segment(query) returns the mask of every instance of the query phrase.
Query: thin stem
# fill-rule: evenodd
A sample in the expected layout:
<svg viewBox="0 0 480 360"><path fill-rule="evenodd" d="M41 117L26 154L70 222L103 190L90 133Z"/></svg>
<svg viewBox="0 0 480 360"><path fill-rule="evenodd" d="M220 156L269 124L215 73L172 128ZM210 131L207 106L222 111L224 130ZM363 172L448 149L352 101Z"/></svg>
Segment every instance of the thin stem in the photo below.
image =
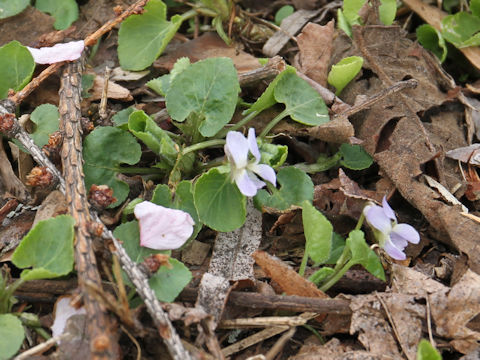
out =
<svg viewBox="0 0 480 360"><path fill-rule="evenodd" d="M304 253L302 260L299 270L299 275L303 277L304 275L305 270L308 260L308 253L306 249L306 247Z"/></svg>
<svg viewBox="0 0 480 360"><path fill-rule="evenodd" d="M198 9L192 9L180 15L182 19L182 22L194 17L198 15L199 12Z"/></svg>
<svg viewBox="0 0 480 360"><path fill-rule="evenodd" d="M320 287L321 291L325 292L329 289L355 264L355 262L351 260L346 263L344 267L342 268L332 276L330 278L325 284Z"/></svg>
<svg viewBox="0 0 480 360"><path fill-rule="evenodd" d="M211 139L213 140L209 140L192 145L183 149L182 154L182 155L186 155L187 153L191 152L210 147L218 145L223 145L226 143L225 139Z"/></svg>
<svg viewBox="0 0 480 360"><path fill-rule="evenodd" d="M286 109L283 111L273 119L270 122L263 130L259 136L261 138L265 137L274 126L289 114L287 110Z"/></svg>
<svg viewBox="0 0 480 360"><path fill-rule="evenodd" d="M231 131L235 131L247 124L247 123L255 117L260 112L256 111L253 112L249 114L231 127L227 129L227 128L219 132L216 137L221 138L225 137L228 132Z"/></svg>
<svg viewBox="0 0 480 360"><path fill-rule="evenodd" d="M362 226L365 219L365 214L364 216L363 210L362 212L355 228L355 230L360 230Z"/></svg>

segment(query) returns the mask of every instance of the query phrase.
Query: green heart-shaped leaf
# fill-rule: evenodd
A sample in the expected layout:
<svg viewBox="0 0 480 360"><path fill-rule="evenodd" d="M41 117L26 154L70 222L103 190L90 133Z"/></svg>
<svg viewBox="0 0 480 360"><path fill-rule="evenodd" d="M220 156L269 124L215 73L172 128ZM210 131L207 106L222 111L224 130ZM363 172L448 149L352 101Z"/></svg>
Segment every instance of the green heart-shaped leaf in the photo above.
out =
<svg viewBox="0 0 480 360"><path fill-rule="evenodd" d="M30 117L31 121L36 124L34 132L30 135L34 141L35 144L40 148L47 144L50 134L51 134L59 129L59 114L58 109L55 105L49 104L42 104L35 109L32 113Z"/></svg>
<svg viewBox="0 0 480 360"><path fill-rule="evenodd" d="M17 353L21 346L23 342L25 336L23 327L21 321L15 316L11 314L0 314L0 360L6 360L10 359Z"/></svg>
<svg viewBox="0 0 480 360"><path fill-rule="evenodd" d="M31 54L26 47L22 46L18 41L11 41L0 48L0 98L2 99L7 97L9 89L12 89L16 91L21 90L31 79L35 66L33 58Z"/></svg>

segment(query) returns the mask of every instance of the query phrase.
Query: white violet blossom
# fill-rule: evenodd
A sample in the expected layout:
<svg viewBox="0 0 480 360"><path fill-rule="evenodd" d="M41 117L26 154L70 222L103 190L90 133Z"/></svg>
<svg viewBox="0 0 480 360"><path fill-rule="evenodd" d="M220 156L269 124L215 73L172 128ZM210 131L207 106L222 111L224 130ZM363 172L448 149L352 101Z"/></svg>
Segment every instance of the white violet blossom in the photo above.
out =
<svg viewBox="0 0 480 360"><path fill-rule="evenodd" d="M187 212L180 210L168 208L152 203L148 201L144 201L135 206L134 213L139 222L140 232L140 245L149 248L159 250L170 250L179 248L189 239L193 232L194 222L192 218Z"/></svg>
<svg viewBox="0 0 480 360"><path fill-rule="evenodd" d="M66 43L60 43L50 47L35 48L27 47L31 54L34 59L35 63L42 64L50 64L63 61L72 61L78 59L81 55L84 49L85 45L83 40L78 41L74 41Z"/></svg>
<svg viewBox="0 0 480 360"><path fill-rule="evenodd" d="M414 244L418 244L420 240L419 234L412 225L404 224L398 224L395 214L384 196L382 203L382 207L371 203L366 206L363 211L367 222L374 230L374 234L379 243L380 247L384 248L388 255L397 260L405 260L406 258L404 251L409 242Z"/></svg>
<svg viewBox="0 0 480 360"><path fill-rule="evenodd" d="M236 184L242 194L246 196L255 196L258 189L267 185L257 177L256 174L265 180L275 185L276 183L276 175L274 170L269 165L263 164L259 164L261 156L256 140L254 128L250 128L248 132L248 138L245 138L243 134L239 132L233 131L228 132L226 138L226 142L224 150L231 167L231 178ZM254 157L249 159L249 153Z"/></svg>

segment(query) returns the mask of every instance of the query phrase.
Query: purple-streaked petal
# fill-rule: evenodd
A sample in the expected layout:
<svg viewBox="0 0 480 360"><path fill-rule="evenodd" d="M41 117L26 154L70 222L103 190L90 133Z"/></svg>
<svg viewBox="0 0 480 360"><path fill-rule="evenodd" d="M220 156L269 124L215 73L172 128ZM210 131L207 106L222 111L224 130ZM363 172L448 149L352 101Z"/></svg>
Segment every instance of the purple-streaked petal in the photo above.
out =
<svg viewBox="0 0 480 360"><path fill-rule="evenodd" d="M271 166L263 164L257 164L255 165L250 165L248 168L252 170L252 171L260 176L260 177L276 186L276 176L275 172Z"/></svg>
<svg viewBox="0 0 480 360"><path fill-rule="evenodd" d="M259 162L261 157L256 139L255 133L255 129L254 128L250 128L248 132L248 137L249 149L255 158L255 163L257 163Z"/></svg>
<svg viewBox="0 0 480 360"><path fill-rule="evenodd" d="M258 189L259 181L258 179L252 180L247 171L245 171L241 173L241 175L236 177L235 180L237 186L242 194L246 196L252 197L256 195ZM260 187L262 187L266 184L262 182L264 184Z"/></svg>
<svg viewBox="0 0 480 360"><path fill-rule="evenodd" d="M224 149L229 161L237 168L242 168L246 167L247 163L248 156L249 146L248 140L239 132L233 131L228 131L226 138L226 143Z"/></svg>
<svg viewBox="0 0 480 360"><path fill-rule="evenodd" d="M406 224L396 224L393 228L391 234L392 235L398 236L409 242L414 244L418 244L420 240L420 238L419 234L416 230L415 228L410 225Z"/></svg>
<svg viewBox="0 0 480 360"><path fill-rule="evenodd" d="M136 217L139 221L140 233L140 245L149 248L159 250L167 250L176 249L183 245L192 235L194 222L189 214L181 210L167 208L145 201L135 206L134 212Z"/></svg>
<svg viewBox="0 0 480 360"><path fill-rule="evenodd" d="M52 47L43 47L38 49L36 48L26 47L30 52L36 63L41 64L50 64L63 61L70 61L78 59L81 55L85 46L83 40L78 41L74 41L66 43L61 43L57 44Z"/></svg>
<svg viewBox="0 0 480 360"><path fill-rule="evenodd" d="M388 234L391 230L391 218L387 217L382 207L375 205L371 205L369 209L366 212L365 216L367 221L370 225L384 234Z"/></svg>
<svg viewBox="0 0 480 360"><path fill-rule="evenodd" d="M390 240L387 240L385 244L384 249L390 257L391 257L396 260L405 260L406 258L406 256L404 252L396 247L395 246Z"/></svg>
<svg viewBox="0 0 480 360"><path fill-rule="evenodd" d="M388 203L385 196L384 196L382 200L383 211L384 211L386 216L390 218L392 220L396 221L396 217L394 212L393 210Z"/></svg>

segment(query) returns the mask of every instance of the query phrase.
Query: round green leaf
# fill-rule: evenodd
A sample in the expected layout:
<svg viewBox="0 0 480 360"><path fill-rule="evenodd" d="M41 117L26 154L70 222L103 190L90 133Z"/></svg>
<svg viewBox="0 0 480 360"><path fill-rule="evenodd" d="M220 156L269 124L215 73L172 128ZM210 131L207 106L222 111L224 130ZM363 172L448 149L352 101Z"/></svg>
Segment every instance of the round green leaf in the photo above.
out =
<svg viewBox="0 0 480 360"><path fill-rule="evenodd" d="M351 145L345 143L340 146L340 152L343 158L340 162L340 164L350 169L355 170L362 170L368 168L373 162L372 157L366 152L362 146L358 145Z"/></svg>
<svg viewBox="0 0 480 360"><path fill-rule="evenodd" d="M423 339L419 342L417 350L417 360L442 360L442 356L441 355L431 344L428 340L424 339Z"/></svg>
<svg viewBox="0 0 480 360"><path fill-rule="evenodd" d="M312 201L314 188L313 183L309 176L301 170L294 167L287 167L279 170L277 177L277 181L280 186L279 190L275 189L271 195L265 190L259 190L254 198L255 206L260 208L265 207L281 210L289 209L292 205L296 205L300 206L305 200Z"/></svg>
<svg viewBox="0 0 480 360"><path fill-rule="evenodd" d="M228 173L221 174L219 170L214 168L201 176L197 181L194 188L194 203L197 210L200 221L214 230L225 232L232 231L242 226L246 218L246 199L237 188L237 186L230 181Z"/></svg>
<svg viewBox="0 0 480 360"><path fill-rule="evenodd" d="M333 226L324 215L320 212L308 201L304 201L302 205L302 218L306 243L305 250L311 259L317 264L322 264L329 259L332 245Z"/></svg>
<svg viewBox="0 0 480 360"><path fill-rule="evenodd" d="M122 24L119 31L118 48L118 55L120 64L123 69L137 71L142 70L151 65L156 58L162 53L168 43L176 33L182 22L181 16L177 15L173 16L170 21L166 21L166 5L160 0L150 0L144 8L144 12L139 15L132 15L125 20Z"/></svg>
<svg viewBox="0 0 480 360"><path fill-rule="evenodd" d="M24 10L29 4L31 0L0 0L0 19L6 18L18 14Z"/></svg>
<svg viewBox="0 0 480 360"><path fill-rule="evenodd" d="M351 56L343 59L335 65L333 65L328 75L327 79L328 83L336 88L336 95L339 95L345 86L352 80L353 80L358 73L361 69L363 64L363 58L356 56Z"/></svg>
<svg viewBox="0 0 480 360"><path fill-rule="evenodd" d="M36 145L40 148L47 144L50 134L51 134L59 129L59 114L58 109L55 105L49 104L42 104L35 109L32 113L30 117L31 121L36 124L34 132L30 135Z"/></svg>
<svg viewBox="0 0 480 360"><path fill-rule="evenodd" d="M10 359L17 353L21 346L23 342L24 338L24 330L21 321L15 316L11 314L0 314L0 360L6 360Z"/></svg>
<svg viewBox="0 0 480 360"><path fill-rule="evenodd" d="M188 268L182 263L176 259L170 258L169 262L172 267L171 269L166 266L161 266L157 272L149 279L149 284L155 293L156 297L163 302L173 302L178 295L191 280L192 279L192 275Z"/></svg>
<svg viewBox="0 0 480 360"><path fill-rule="evenodd" d="M75 0L36 0L35 7L39 10L51 14L55 19L54 28L58 30L63 30L68 28L74 21L78 19L78 6Z"/></svg>
<svg viewBox="0 0 480 360"><path fill-rule="evenodd" d="M440 60L442 62L446 59L447 53L447 47L444 39L440 32L428 24L423 24L416 29L417 38L420 44L425 48L433 52Z"/></svg>
<svg viewBox="0 0 480 360"><path fill-rule="evenodd" d="M275 20L274 20L277 25L280 26L282 21L287 17L291 15L295 10L293 6L289 5L284 5L276 12L275 16Z"/></svg>
<svg viewBox="0 0 480 360"><path fill-rule="evenodd" d="M459 12L453 15L449 15L442 19L441 30L442 35L445 39L453 44L458 48L461 48L480 45L480 18L469 13L463 12Z"/></svg>
<svg viewBox="0 0 480 360"><path fill-rule="evenodd" d="M294 73L288 72L278 82L274 90L274 96L277 101L285 104L286 107L285 112L294 120L306 125L320 125L329 121L328 110L323 99L307 82Z"/></svg>
<svg viewBox="0 0 480 360"><path fill-rule="evenodd" d="M131 134L118 128L110 127L98 127L85 138L83 146L85 181L86 188L90 189L91 185L107 185L112 189L117 200L111 207L117 206L124 201L128 194L130 188L127 184L116 177L116 173L121 172L120 164L125 163L131 165L135 164L140 160L141 154L141 147Z"/></svg>
<svg viewBox="0 0 480 360"><path fill-rule="evenodd" d="M207 138L213 136L219 131L230 121L235 110L240 89L236 70L231 59L219 57L220 58L210 58L194 63L175 76L171 82L166 97L166 104L168 112L175 121L182 122L193 114L198 118L202 119L199 128L200 133Z"/></svg>
<svg viewBox="0 0 480 360"><path fill-rule="evenodd" d="M31 79L35 66L35 64L32 56L26 47L22 46L18 41L12 41L0 48L0 98L2 99L7 97L9 88L16 91L21 90Z"/></svg>
<svg viewBox="0 0 480 360"><path fill-rule="evenodd" d="M360 230L354 230L350 232L349 236L346 240L346 246L351 250L352 256L350 261L361 265L368 271L373 275L380 279L385 281L385 275L383 267L379 259L375 253L367 244L365 240L364 233Z"/></svg>
<svg viewBox="0 0 480 360"><path fill-rule="evenodd" d="M396 0L381 0L381 4L379 8L379 13L380 19L384 25L391 25L395 19L397 7Z"/></svg>
<svg viewBox="0 0 480 360"><path fill-rule="evenodd" d="M61 215L60 216L39 222L23 239L12 255L12 262L19 268L33 267L31 270L23 270L20 277L25 280L42 279L53 278L65 275L72 271L74 260L74 251L73 246L75 221L70 215Z"/></svg>

